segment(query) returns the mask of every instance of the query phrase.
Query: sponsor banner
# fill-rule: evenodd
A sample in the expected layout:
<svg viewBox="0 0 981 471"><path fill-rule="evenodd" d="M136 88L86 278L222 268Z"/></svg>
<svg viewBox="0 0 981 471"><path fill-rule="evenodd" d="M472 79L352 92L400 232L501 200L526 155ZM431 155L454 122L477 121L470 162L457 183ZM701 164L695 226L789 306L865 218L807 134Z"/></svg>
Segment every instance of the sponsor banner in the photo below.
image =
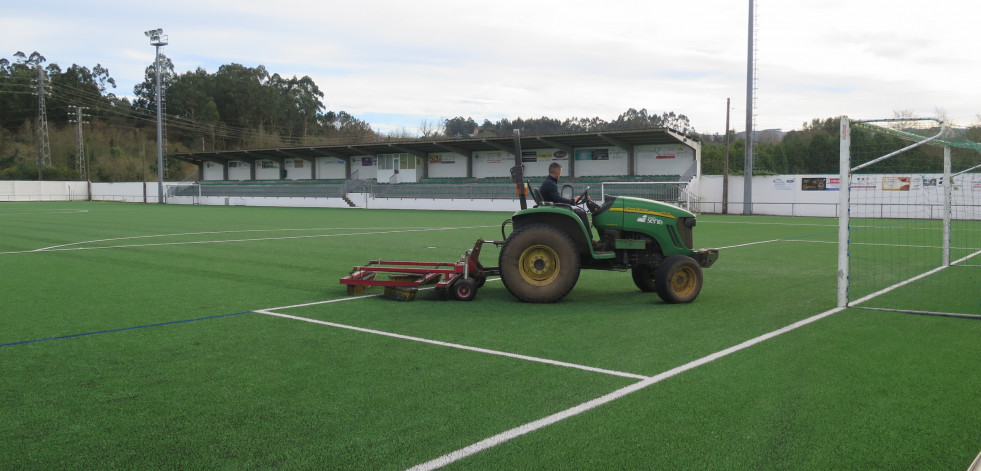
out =
<svg viewBox="0 0 981 471"><path fill-rule="evenodd" d="M911 177L906 177L884 176L882 179L882 191L909 191L910 189Z"/></svg>
<svg viewBox="0 0 981 471"><path fill-rule="evenodd" d="M833 177L829 178L826 184L826 190L831 191L840 191L840 177Z"/></svg>
<svg viewBox="0 0 981 471"><path fill-rule="evenodd" d="M850 188L854 190L859 189L869 190L873 190L877 188L878 184L877 178L874 176L870 176L864 175L862 176L852 176L852 182Z"/></svg>
<svg viewBox="0 0 981 471"><path fill-rule="evenodd" d="M455 156L451 155L435 154L429 154L429 164L455 164Z"/></svg>
<svg viewBox="0 0 981 471"><path fill-rule="evenodd" d="M501 163L502 159L501 153L499 152L491 152L486 154L487 162L490 163Z"/></svg>
<svg viewBox="0 0 981 471"><path fill-rule="evenodd" d="M537 162L538 158L538 155L536 151L522 151L521 162Z"/></svg>
<svg viewBox="0 0 981 471"><path fill-rule="evenodd" d="M568 153L564 151L560 150L553 153L552 154L552 158L555 160L567 160L568 158Z"/></svg>
<svg viewBox="0 0 981 471"><path fill-rule="evenodd" d="M374 158L372 157L362 157L361 160L361 166L363 167L367 167L374 166Z"/></svg>
<svg viewBox="0 0 981 471"><path fill-rule="evenodd" d="M305 161L301 159L294 159L292 162L293 168L304 168L304 163Z"/></svg>
<svg viewBox="0 0 981 471"><path fill-rule="evenodd" d="M827 180L826 178L801 178L801 187L802 191L822 191L826 190Z"/></svg>
<svg viewBox="0 0 981 471"><path fill-rule="evenodd" d="M264 160L262 163L261 168L266 169L274 168L278 168L278 163L273 161Z"/></svg>
<svg viewBox="0 0 981 471"><path fill-rule="evenodd" d="M610 160L611 154L610 150L606 148L601 149L575 149L575 160L580 161L592 160L595 161L605 161ZM616 150L613 154L615 158L621 158ZM625 151L623 155L625 158Z"/></svg>
<svg viewBox="0 0 981 471"><path fill-rule="evenodd" d="M772 180L773 189L779 191L790 191L795 189L796 180L791 178L789 179L776 178Z"/></svg>

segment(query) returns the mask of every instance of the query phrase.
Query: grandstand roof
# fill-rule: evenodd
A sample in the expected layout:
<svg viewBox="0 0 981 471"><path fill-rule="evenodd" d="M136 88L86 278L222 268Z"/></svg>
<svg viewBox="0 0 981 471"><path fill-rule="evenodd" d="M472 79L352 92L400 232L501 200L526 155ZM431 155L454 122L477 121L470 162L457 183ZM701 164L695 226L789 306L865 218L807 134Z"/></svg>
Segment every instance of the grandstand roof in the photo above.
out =
<svg viewBox="0 0 981 471"><path fill-rule="evenodd" d="M423 156L430 153L453 152L466 156L475 151L496 150L513 152L513 137L496 138L434 139L418 139L398 141L382 141L344 145L306 146L224 151L173 153L170 157L197 164L207 162L250 161L268 159L300 158L306 160L312 160L319 157L333 157L337 158L394 153L408 153ZM681 144L692 146L694 141L670 129L646 129L641 130L525 136L520 137L522 149L558 148L569 151L575 148L606 146L626 146L660 144Z"/></svg>

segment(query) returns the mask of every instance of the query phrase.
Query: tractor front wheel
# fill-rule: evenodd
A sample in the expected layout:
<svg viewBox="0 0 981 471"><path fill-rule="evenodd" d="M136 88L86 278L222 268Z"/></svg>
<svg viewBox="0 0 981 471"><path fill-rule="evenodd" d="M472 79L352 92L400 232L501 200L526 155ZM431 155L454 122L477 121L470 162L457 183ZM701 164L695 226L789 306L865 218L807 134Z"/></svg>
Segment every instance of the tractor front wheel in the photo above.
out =
<svg viewBox="0 0 981 471"><path fill-rule="evenodd" d="M573 241L568 235L553 226L545 224L535 224L520 229L512 233L500 252L499 263L502 280L507 290L522 301L536 303L550 303L559 301L572 289L577 282L580 270L580 260Z"/></svg>
<svg viewBox="0 0 981 471"><path fill-rule="evenodd" d="M690 303L699 295L703 282L703 276L701 268L695 260L689 257L681 255L673 255L665 259L654 272L654 285L659 296L667 303Z"/></svg>

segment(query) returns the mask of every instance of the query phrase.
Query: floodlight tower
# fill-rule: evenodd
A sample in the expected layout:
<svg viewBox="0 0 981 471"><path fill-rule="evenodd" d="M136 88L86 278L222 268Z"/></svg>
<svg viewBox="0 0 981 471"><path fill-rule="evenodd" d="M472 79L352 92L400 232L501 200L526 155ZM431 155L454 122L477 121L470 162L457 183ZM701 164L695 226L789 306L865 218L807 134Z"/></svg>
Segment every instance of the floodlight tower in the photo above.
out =
<svg viewBox="0 0 981 471"><path fill-rule="evenodd" d="M163 132L161 98L161 78L160 47L168 45L168 36L164 34L162 28L146 31L145 34L151 41L151 45L155 46L155 67L156 85L155 89L156 97L157 127L157 150L158 182L158 203L164 203L163 179L164 172L163 165Z"/></svg>

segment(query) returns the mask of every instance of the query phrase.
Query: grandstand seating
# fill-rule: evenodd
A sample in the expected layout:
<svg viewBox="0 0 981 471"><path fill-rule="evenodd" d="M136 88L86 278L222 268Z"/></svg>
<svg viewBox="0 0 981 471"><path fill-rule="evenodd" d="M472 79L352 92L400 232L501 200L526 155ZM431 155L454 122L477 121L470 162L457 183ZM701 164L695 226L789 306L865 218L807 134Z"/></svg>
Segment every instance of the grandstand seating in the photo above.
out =
<svg viewBox="0 0 981 471"><path fill-rule="evenodd" d="M200 181L196 187L188 186L174 187L173 195L184 196L257 197L286 197L290 198L329 197L337 198L349 193L369 192L374 198L469 199L517 199L516 192L510 177L470 178L466 177L423 178L421 182L408 182L396 184L379 184L374 180L352 180L334 179L312 180ZM589 186L593 187L593 191L598 191L598 186L604 182L678 181L679 175L638 175L632 176L617 175L613 176L594 176L562 179L561 184L571 184L577 194ZM540 177L528 177L529 182L535 184ZM629 188L622 190L625 195L634 193Z"/></svg>

